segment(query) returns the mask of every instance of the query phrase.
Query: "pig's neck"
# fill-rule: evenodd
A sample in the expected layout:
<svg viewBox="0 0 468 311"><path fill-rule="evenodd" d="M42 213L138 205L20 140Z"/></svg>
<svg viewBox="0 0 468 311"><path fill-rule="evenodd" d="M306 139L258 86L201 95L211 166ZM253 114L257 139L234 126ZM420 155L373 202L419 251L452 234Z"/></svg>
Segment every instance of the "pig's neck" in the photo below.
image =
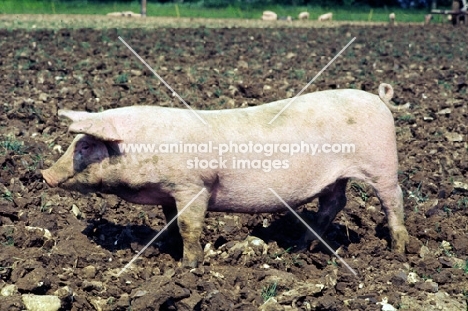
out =
<svg viewBox="0 0 468 311"><path fill-rule="evenodd" d="M157 205L166 204L171 198L170 194L172 184L168 184L153 175L152 178L145 178L147 175L138 176L141 174L129 165L123 165L119 163L118 165L112 165L102 168L102 186L101 191L104 193L114 194L127 201L132 203L141 204Z"/></svg>

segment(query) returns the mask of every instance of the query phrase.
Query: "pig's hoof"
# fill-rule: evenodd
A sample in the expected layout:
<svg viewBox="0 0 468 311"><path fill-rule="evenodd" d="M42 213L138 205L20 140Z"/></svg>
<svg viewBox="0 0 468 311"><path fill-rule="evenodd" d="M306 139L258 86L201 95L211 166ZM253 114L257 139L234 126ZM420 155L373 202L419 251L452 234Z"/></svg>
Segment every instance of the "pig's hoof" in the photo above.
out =
<svg viewBox="0 0 468 311"><path fill-rule="evenodd" d="M192 259L192 260L184 258L182 262L182 266L186 268L197 268L199 264L199 261L195 259Z"/></svg>
<svg viewBox="0 0 468 311"><path fill-rule="evenodd" d="M313 252L314 251L318 250L321 246L319 241L317 240L313 240L309 243L308 250Z"/></svg>
<svg viewBox="0 0 468 311"><path fill-rule="evenodd" d="M406 245L409 241L409 237L407 232L406 229L404 230L395 231L393 234L392 244L392 248L395 253L403 254L405 253Z"/></svg>

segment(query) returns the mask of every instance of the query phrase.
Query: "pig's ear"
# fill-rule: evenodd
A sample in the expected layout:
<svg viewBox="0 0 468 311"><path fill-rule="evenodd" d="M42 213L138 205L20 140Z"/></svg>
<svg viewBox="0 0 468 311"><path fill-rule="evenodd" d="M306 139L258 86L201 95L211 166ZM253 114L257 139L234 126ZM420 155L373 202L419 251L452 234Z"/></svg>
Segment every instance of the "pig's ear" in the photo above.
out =
<svg viewBox="0 0 468 311"><path fill-rule="evenodd" d="M110 119L104 120L101 115L94 114L86 112L79 111L63 110L59 110L58 115L63 116L72 120L72 123L69 127L69 132L89 135L95 137L100 140L107 141L121 141L121 138Z"/></svg>
<svg viewBox="0 0 468 311"><path fill-rule="evenodd" d="M80 121L85 119L90 118L91 114L87 112L83 111L75 111L71 110L59 109L58 112L58 116L61 117L65 117L73 121Z"/></svg>

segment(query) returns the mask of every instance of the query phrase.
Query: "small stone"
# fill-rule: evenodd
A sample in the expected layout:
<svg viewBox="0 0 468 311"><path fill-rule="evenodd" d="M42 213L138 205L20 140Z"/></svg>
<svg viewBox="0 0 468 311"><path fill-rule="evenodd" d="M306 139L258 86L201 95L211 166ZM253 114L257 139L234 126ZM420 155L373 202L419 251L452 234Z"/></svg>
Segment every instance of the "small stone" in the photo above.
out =
<svg viewBox="0 0 468 311"><path fill-rule="evenodd" d="M276 299L273 297L271 297L262 305L257 309L260 311L281 311L285 310L285 307L278 303Z"/></svg>
<svg viewBox="0 0 468 311"><path fill-rule="evenodd" d="M400 271L396 273L391 279L392 284L399 286L400 286L406 283L407 281L407 276L405 272L401 271Z"/></svg>
<svg viewBox="0 0 468 311"><path fill-rule="evenodd" d="M464 140L464 136L461 134L452 132L448 132L444 134L444 135L447 140L451 142L462 142Z"/></svg>
<svg viewBox="0 0 468 311"><path fill-rule="evenodd" d="M96 311L103 311L103 306L104 308L107 304L107 301L101 298L102 297L98 297L90 300L91 305L95 308Z"/></svg>
<svg viewBox="0 0 468 311"><path fill-rule="evenodd" d="M337 283L337 279L338 271L339 270L335 269L330 273L329 273L322 278L322 282L326 287L327 288L333 288L335 287Z"/></svg>
<svg viewBox="0 0 468 311"><path fill-rule="evenodd" d="M451 109L450 108L447 108L443 109L437 112L437 114L441 115L444 114L449 114L451 113Z"/></svg>
<svg viewBox="0 0 468 311"><path fill-rule="evenodd" d="M459 181L455 181L454 180L453 185L456 190L459 190L468 191L468 183L464 183Z"/></svg>
<svg viewBox="0 0 468 311"><path fill-rule="evenodd" d="M81 218L82 214L79 208L74 204L72 206L72 212L78 219Z"/></svg>
<svg viewBox="0 0 468 311"><path fill-rule="evenodd" d="M26 226L25 229L29 231L35 231L37 230L43 232L43 234L44 238L48 239L52 239L52 235L50 231L48 229L37 227Z"/></svg>
<svg viewBox="0 0 468 311"><path fill-rule="evenodd" d="M190 295L190 297L185 298L180 301L182 307L183 306L187 308L188 309L181 308L181 310L195 310L199 309L197 307L203 299L203 297L199 294L197 292L193 291Z"/></svg>
<svg viewBox="0 0 468 311"><path fill-rule="evenodd" d="M263 88L264 91L268 91L272 89L272 87L268 85L264 85Z"/></svg>
<svg viewBox="0 0 468 311"><path fill-rule="evenodd" d="M41 102L46 102L48 99L48 95L44 93L41 93L39 96L39 100L43 101Z"/></svg>
<svg viewBox="0 0 468 311"><path fill-rule="evenodd" d="M18 290L17 286L13 284L10 284L3 287L0 292L0 295L6 297L15 295L18 291Z"/></svg>
<svg viewBox="0 0 468 311"><path fill-rule="evenodd" d="M418 284L418 288L421 290L428 292L435 293L438 291L438 284L432 281L432 280L428 280L426 281Z"/></svg>
<svg viewBox="0 0 468 311"><path fill-rule="evenodd" d="M96 274L96 268L94 266L90 265L88 266L87 266L82 269L82 273L85 278L90 279L94 278Z"/></svg>
<svg viewBox="0 0 468 311"><path fill-rule="evenodd" d="M407 282L410 284L414 284L418 282L419 282L420 279L418 275L414 272L409 272L407 278Z"/></svg>
<svg viewBox="0 0 468 311"><path fill-rule="evenodd" d="M245 263L249 262L253 257L262 255L266 255L268 250L268 245L262 240L256 237L248 236L244 241L240 241L229 248L228 253L233 257L242 257L242 261Z"/></svg>
<svg viewBox="0 0 468 311"><path fill-rule="evenodd" d="M381 310L384 311L396 311L397 309L390 304L388 302L388 298L386 297L385 296L382 300L382 302L378 302L376 303L382 306Z"/></svg>
<svg viewBox="0 0 468 311"><path fill-rule="evenodd" d="M59 154L62 154L63 152L62 147L60 145L56 145L53 147L53 151Z"/></svg>
<svg viewBox="0 0 468 311"><path fill-rule="evenodd" d="M247 69L249 66L247 62L243 60L241 60L237 62L237 67L242 68L243 68Z"/></svg>
<svg viewBox="0 0 468 311"><path fill-rule="evenodd" d="M124 308L127 309L127 308L130 304L130 299L128 294L127 293L123 293L117 301L116 303L116 307Z"/></svg>
<svg viewBox="0 0 468 311"><path fill-rule="evenodd" d="M132 293L132 298L145 296L148 292L144 290L138 289L140 290L136 290L135 293Z"/></svg>
<svg viewBox="0 0 468 311"><path fill-rule="evenodd" d="M452 257L451 258L451 259L453 263L453 267L457 267L460 268L465 267L466 263L466 260L460 258Z"/></svg>
<svg viewBox="0 0 468 311"><path fill-rule="evenodd" d="M427 255L431 253L431 252L427 246L423 245L422 245L419 252L419 256L422 258L426 257Z"/></svg>
<svg viewBox="0 0 468 311"><path fill-rule="evenodd" d="M172 278L175 274L175 270L172 268L170 268L166 270L163 275L164 276L168 278Z"/></svg>
<svg viewBox="0 0 468 311"><path fill-rule="evenodd" d="M284 292L277 296L277 300L282 304L290 304L296 299L300 297L312 296L321 292L325 288L325 284L317 284L301 282L297 282L294 286L294 288L285 292Z"/></svg>
<svg viewBox="0 0 468 311"><path fill-rule="evenodd" d="M203 276L204 274L204 270L201 268L193 268L195 269L191 269L190 272L199 277Z"/></svg>
<svg viewBox="0 0 468 311"><path fill-rule="evenodd" d="M441 242L440 246L443 250L448 252L452 250L452 246L451 246L450 242L444 240L444 241Z"/></svg>
<svg viewBox="0 0 468 311"><path fill-rule="evenodd" d="M103 285L102 282L98 281L90 281L84 280L82 286L83 284L83 289L89 291L94 290L94 289L99 291L103 289Z"/></svg>
<svg viewBox="0 0 468 311"><path fill-rule="evenodd" d="M21 296L27 311L58 311L61 307L61 303L60 299L56 296L50 295L39 295L25 294Z"/></svg>
<svg viewBox="0 0 468 311"><path fill-rule="evenodd" d="M54 292L54 295L58 296L60 299L64 299L72 296L73 295L73 291L69 286L65 286L58 289Z"/></svg>
<svg viewBox="0 0 468 311"><path fill-rule="evenodd" d="M218 272L212 271L211 269L210 274L213 275L215 278L219 279L223 279L225 278L224 275Z"/></svg>

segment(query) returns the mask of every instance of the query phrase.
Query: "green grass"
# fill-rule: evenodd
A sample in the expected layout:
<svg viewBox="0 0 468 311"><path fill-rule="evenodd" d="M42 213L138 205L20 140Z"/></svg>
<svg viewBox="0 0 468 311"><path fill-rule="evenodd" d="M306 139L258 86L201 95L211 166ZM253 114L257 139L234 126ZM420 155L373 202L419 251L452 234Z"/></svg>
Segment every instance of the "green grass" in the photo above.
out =
<svg viewBox="0 0 468 311"><path fill-rule="evenodd" d="M23 154L25 150L24 142L18 140L13 136L4 136L0 138L0 154L5 154L10 151L12 151L16 154Z"/></svg>
<svg viewBox="0 0 468 311"><path fill-rule="evenodd" d="M12 202L13 202L13 195L9 190L5 188L3 191L2 196L5 200Z"/></svg>
<svg viewBox="0 0 468 311"><path fill-rule="evenodd" d="M192 4L184 3L180 3L176 4L172 3L161 4L155 3L147 3L147 16L181 17L202 18L236 18L259 19L264 10L271 10L275 12L280 16L291 16L296 19L299 12L306 11L310 12L311 20L316 20L319 15L331 11L334 15L334 20L343 21L379 21L388 22L388 13L395 12L397 22L422 22L428 10L405 10L398 8L380 8L372 9L367 7L343 6L332 8L328 7L294 6L283 6L275 5L259 8L243 8L235 6L231 6L224 8L209 8L197 3ZM110 12L128 11L132 11L136 13L140 13L140 1L134 1L127 3L91 3L85 0L66 1L62 0L0 0L0 14L81 14L104 15Z"/></svg>
<svg viewBox="0 0 468 311"><path fill-rule="evenodd" d="M128 82L128 75L127 73L123 73L119 75L115 78L115 83L118 84L124 84Z"/></svg>
<svg viewBox="0 0 468 311"><path fill-rule="evenodd" d="M262 289L261 296L264 302L265 302L269 299L276 296L277 294L277 283L276 281L266 286L265 285Z"/></svg>

